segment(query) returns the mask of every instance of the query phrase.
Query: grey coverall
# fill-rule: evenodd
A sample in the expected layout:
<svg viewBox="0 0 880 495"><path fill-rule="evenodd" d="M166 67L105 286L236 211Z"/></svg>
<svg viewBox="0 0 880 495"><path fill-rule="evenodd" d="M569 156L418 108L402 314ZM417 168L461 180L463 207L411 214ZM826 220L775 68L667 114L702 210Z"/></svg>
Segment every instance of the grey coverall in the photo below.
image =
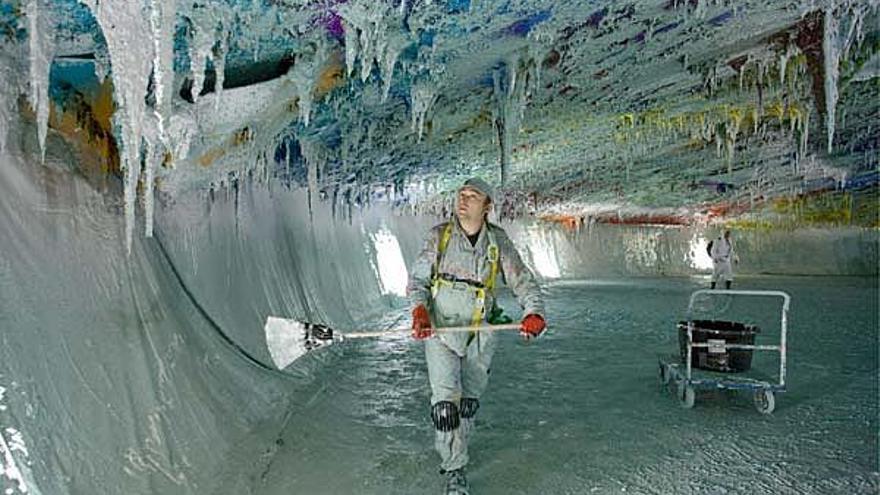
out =
<svg viewBox="0 0 880 495"><path fill-rule="evenodd" d="M498 258L496 284L503 280L513 292L526 314L544 315L541 291L532 273L524 263L509 237L501 227L485 222L474 247L455 219L449 240L444 253L439 258L438 273L446 279L443 283L432 284L433 267L438 260L438 248L447 223L438 224L430 232L422 250L411 270L408 291L413 307L422 303L428 308L434 328L471 325L476 315L483 324L494 303L495 296L487 290L481 307L474 287L487 281L491 268L490 245L497 245ZM459 469L468 463L467 441L479 403L479 399L487 385L491 360L496 347L497 336L491 332L472 332L440 333L424 342L431 390L432 419L436 429L435 446L441 457L441 470L448 471ZM472 281L478 284L469 284L463 281ZM483 311L475 315L475 309Z"/></svg>

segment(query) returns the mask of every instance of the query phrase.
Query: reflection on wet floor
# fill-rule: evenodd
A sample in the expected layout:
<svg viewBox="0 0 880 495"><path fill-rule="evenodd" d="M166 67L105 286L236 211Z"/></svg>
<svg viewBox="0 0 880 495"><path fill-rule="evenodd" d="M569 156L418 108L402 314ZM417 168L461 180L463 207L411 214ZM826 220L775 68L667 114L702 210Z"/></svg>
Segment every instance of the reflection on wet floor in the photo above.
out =
<svg viewBox="0 0 880 495"><path fill-rule="evenodd" d="M750 394L726 391L700 392L694 409L683 410L675 396L660 387L657 372L657 354L676 354L678 345L675 323L683 318L690 293L700 287L690 279L630 279L617 283L553 284L547 288L551 333L536 342L522 342L513 334L504 337L479 417L468 473L474 494L542 494L637 493L641 494L788 493L869 494L878 490L877 455L877 288L873 278L767 278L744 279L739 288L786 290L792 297L789 343L788 391L778 395L776 412L769 416L755 412ZM284 441L258 494L302 493L431 494L442 492L437 458L431 447L432 427L428 417L428 386L421 345L404 337L346 343L327 358L318 377L325 389L282 434ZM766 330L757 338L771 339L778 326L778 307L738 302L711 309L737 320L749 320ZM772 357L754 355L754 372L772 375L779 363ZM407 324L405 307L378 325Z"/></svg>

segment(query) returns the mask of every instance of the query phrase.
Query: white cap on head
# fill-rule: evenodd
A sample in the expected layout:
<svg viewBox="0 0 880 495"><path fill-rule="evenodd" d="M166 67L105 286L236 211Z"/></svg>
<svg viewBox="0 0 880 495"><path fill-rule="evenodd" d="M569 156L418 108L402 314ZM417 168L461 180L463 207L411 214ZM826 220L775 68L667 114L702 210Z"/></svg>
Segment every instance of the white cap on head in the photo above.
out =
<svg viewBox="0 0 880 495"><path fill-rule="evenodd" d="M487 196L487 198L492 202L495 195L495 189L484 180L478 177L473 177L466 180L459 189L459 191L465 188L470 188L475 190Z"/></svg>

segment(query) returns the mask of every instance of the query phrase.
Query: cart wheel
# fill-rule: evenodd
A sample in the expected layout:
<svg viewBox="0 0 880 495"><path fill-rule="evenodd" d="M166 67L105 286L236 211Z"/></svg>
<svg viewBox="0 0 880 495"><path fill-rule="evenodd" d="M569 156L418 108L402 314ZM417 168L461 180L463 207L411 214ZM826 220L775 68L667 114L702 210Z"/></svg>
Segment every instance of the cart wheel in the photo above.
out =
<svg viewBox="0 0 880 495"><path fill-rule="evenodd" d="M679 383L677 391L678 398L679 398L681 407L689 409L693 407L695 402L695 392L693 387L689 385L685 385L684 383Z"/></svg>
<svg viewBox="0 0 880 495"><path fill-rule="evenodd" d="M661 385L667 385L670 380L670 375L667 368L665 364L661 363L659 365L659 377Z"/></svg>
<svg viewBox="0 0 880 495"><path fill-rule="evenodd" d="M774 393L768 389L759 389L754 394L754 403L757 410L763 414L771 414L775 408L775 400Z"/></svg>

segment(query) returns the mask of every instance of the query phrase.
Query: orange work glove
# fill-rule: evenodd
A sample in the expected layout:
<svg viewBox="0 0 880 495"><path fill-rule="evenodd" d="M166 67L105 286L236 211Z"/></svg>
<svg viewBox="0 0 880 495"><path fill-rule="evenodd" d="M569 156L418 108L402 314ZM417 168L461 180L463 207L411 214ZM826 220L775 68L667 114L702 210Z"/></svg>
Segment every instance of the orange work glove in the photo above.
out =
<svg viewBox="0 0 880 495"><path fill-rule="evenodd" d="M412 309L412 334L413 338L420 340L431 337L434 333L427 308L421 304Z"/></svg>
<svg viewBox="0 0 880 495"><path fill-rule="evenodd" d="M528 314L523 319L521 323L521 329L520 333L527 339L538 336L546 329L546 323L542 316L535 314Z"/></svg>

